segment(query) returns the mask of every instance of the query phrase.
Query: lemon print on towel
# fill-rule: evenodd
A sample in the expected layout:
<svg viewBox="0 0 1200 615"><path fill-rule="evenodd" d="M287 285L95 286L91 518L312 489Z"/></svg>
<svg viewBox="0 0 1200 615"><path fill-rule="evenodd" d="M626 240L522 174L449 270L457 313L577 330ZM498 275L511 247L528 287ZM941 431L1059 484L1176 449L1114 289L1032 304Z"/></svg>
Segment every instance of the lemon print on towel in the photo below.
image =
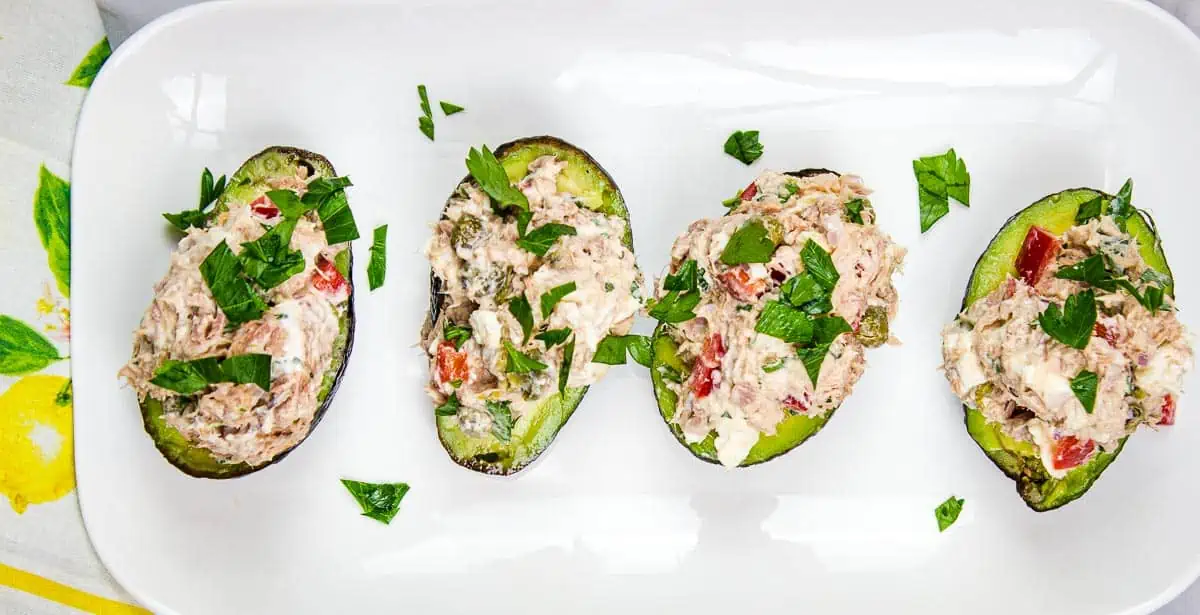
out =
<svg viewBox="0 0 1200 615"><path fill-rule="evenodd" d="M28 505L53 501L69 493L74 488L71 381L63 376L35 375L20 379L0 396L0 449L6 452L0 456L0 492L7 496L16 513L23 513Z"/></svg>

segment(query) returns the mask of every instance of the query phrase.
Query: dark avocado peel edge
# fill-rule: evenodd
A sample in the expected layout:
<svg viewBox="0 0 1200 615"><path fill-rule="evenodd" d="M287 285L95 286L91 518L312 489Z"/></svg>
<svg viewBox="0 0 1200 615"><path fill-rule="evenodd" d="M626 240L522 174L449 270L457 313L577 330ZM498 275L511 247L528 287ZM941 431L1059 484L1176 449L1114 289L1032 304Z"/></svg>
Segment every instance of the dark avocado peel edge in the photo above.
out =
<svg viewBox="0 0 1200 615"><path fill-rule="evenodd" d="M351 291L346 309L339 320L339 333L334 342L331 364L324 376L318 395L318 407L304 437L295 445L264 464L253 466L243 463L228 463L220 461L202 447L193 445L163 419L163 402L147 397L139 401L144 427L159 451L171 464L188 475L199 478L223 479L239 477L255 472L280 461L307 439L328 410L344 375L352 348L355 328L354 287L352 276L353 257L351 247L347 247L335 257L335 265L349 283ZM309 177L335 177L336 173L330 162L323 156L297 148L277 146L268 148L250 158L231 176L225 191L218 199L209 216L210 220L227 209L232 200L249 201L271 189L263 183L268 178L290 174L281 172L288 165L290 170L302 165L309 167Z"/></svg>
<svg viewBox="0 0 1200 615"><path fill-rule="evenodd" d="M466 435L458 428L455 417L434 417L440 442L452 460L463 467L489 475L511 475L523 469L539 457L550 445L577 408L588 391L587 387L567 388L565 397L556 392L514 423L509 444L503 443L493 437L476 438ZM558 188L584 198L584 205L593 210L625 219L627 230L621 242L633 252L632 227L627 207L616 183L604 168L585 151L557 137L538 136L519 139L501 145L492 152L506 171L511 182L516 183L526 175L528 164L541 155L555 155L569 164L558 179ZM441 281L430 271L430 307L422 333L422 339L437 321L442 307ZM477 184L469 174L460 183Z"/></svg>
<svg viewBox="0 0 1200 615"><path fill-rule="evenodd" d="M654 395L662 418L678 442L700 460L719 465L715 443L715 434L711 432L701 441L694 443L687 443L680 427L672 422L676 412L678 397L666 384L661 367L667 367L681 374L685 383L690 373L690 368L682 363L677 353L677 344L665 333L671 325L659 324L652 335L652 360L650 372ZM759 438L739 467L746 467L763 463L790 452L816 434L828 423L838 408L834 408L819 417L796 414L787 417L777 425L775 435L760 434ZM784 173L790 176L803 178L824 174L841 175L833 170L811 168Z"/></svg>
<svg viewBox="0 0 1200 615"><path fill-rule="evenodd" d="M998 425L988 423L981 413L963 405L966 427L972 438L1003 473L1015 481L1018 493L1031 509L1040 512L1056 509L1083 496L1123 449L1128 437L1122 439L1116 450L1095 455L1088 463L1073 469L1062 479L1054 479L1046 472L1037 449L1032 443L1017 441L1003 433ZM990 242L973 269L962 304L963 309L990 293L1011 275L1015 277L1015 261L1029 227L1035 224L1059 236L1072 226L1080 205L1099 196L1111 200L1111 195L1089 188L1076 188L1048 195L1018 212L1008 219ZM1170 277L1171 273L1152 218L1145 212L1137 209L1137 215L1130 218L1127 227L1130 234L1138 241L1140 254L1150 267ZM1173 287L1166 290L1173 297Z"/></svg>

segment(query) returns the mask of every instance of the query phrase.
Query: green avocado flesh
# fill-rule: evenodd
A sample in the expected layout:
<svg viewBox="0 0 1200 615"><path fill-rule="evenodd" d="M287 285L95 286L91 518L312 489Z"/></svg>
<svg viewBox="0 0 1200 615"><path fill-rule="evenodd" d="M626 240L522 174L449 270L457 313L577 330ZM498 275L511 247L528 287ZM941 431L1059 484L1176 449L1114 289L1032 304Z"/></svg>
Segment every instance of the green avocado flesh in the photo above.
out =
<svg viewBox="0 0 1200 615"><path fill-rule="evenodd" d="M332 166L324 157L307 151L285 147L271 147L246 161L230 178L226 189L214 206L210 219L229 209L230 203L248 203L272 189L266 182L274 177L293 176L298 166L307 166L311 171L309 176L332 177L336 175ZM139 401L144 427L163 456L181 471L196 477L220 479L237 477L254 472L279 461L293 449L285 451L266 463L256 466L240 463L228 463L215 458L206 448L192 444L165 421L163 402L147 397ZM354 327L352 265L351 249L347 247L335 256L335 266L350 283L351 301L339 320L339 334L334 342L331 364L325 374L318 395L318 408L308 428L309 435L326 412L344 372L353 341Z"/></svg>
<svg viewBox="0 0 1200 615"><path fill-rule="evenodd" d="M677 394L668 387L662 372L671 370L682 375L685 383L691 368L683 363L678 355L678 346L666 332L668 325L660 324L654 333L652 343L652 362L650 372L655 395L661 415L678 441L701 460L712 463L719 463L715 443L715 434L710 432L703 440L689 444L685 439L681 428L673 422L678 398ZM821 416L815 417L800 414L790 415L777 425L775 435L760 434L759 439L738 467L745 467L765 462L788 452L803 443L822 429L837 410L833 409Z"/></svg>
<svg viewBox="0 0 1200 615"><path fill-rule="evenodd" d="M439 438L450 457L460 465L485 474L508 475L521 470L539 456L549 445L577 408L587 392L587 387L566 389L565 396L556 393L540 401L532 411L528 411L515 421L509 442L505 443L490 435L482 438L469 436L460 429L456 417L435 417ZM632 252L633 248L628 211L616 184L604 169L587 153L560 139L543 136L518 140L499 146L494 153L513 183L518 182L528 174L528 165L539 156L552 155L568 164L556 183L558 190L578 195L586 207L602 213L621 217L626 221L627 229L623 242ZM432 278L433 293L428 323L435 323L441 306L440 280Z"/></svg>
<svg viewBox="0 0 1200 615"><path fill-rule="evenodd" d="M1073 469L1062 479L1055 479L1047 473L1034 443L1016 440L1003 433L998 424L988 422L981 413L964 405L966 427L970 435L996 465L1008 476L1016 481L1018 492L1029 507L1037 511L1046 511L1060 507L1082 496L1116 458L1125 444L1124 438L1115 451L1097 454L1087 463ZM1059 236L1074 225L1074 220L1080 206L1098 196L1110 199L1109 195L1090 189L1072 189L1048 196L1021 211L1007 221L980 257L971 276L963 304L963 310L993 291L1010 276L1016 277L1015 262L1030 227L1036 225ZM1140 212L1128 220L1127 230L1138 242L1141 256L1151 268L1168 275L1170 271L1152 222Z"/></svg>

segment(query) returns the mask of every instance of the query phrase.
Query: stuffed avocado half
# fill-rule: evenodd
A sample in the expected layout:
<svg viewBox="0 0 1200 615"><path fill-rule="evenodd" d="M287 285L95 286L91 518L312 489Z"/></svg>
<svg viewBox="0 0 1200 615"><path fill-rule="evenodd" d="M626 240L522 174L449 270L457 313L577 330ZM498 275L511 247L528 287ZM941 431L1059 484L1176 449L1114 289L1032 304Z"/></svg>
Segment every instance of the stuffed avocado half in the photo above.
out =
<svg viewBox="0 0 1200 615"><path fill-rule="evenodd" d="M354 332L350 240L358 236L344 191L350 180L337 177L329 161L317 154L289 147L271 147L249 159L224 184L205 171L199 208L165 216L184 235L171 257L168 271L155 287L153 299L134 335L133 356L119 374L137 393L145 428L164 458L188 475L209 478L231 478L251 473L281 459L307 437L327 410L346 367Z"/></svg>
<svg viewBox="0 0 1200 615"><path fill-rule="evenodd" d="M421 341L430 363L429 393L433 403L437 431L444 448L456 463L482 473L507 475L521 470L545 450L584 398L588 387L603 376L608 366L592 362L598 346L607 336L627 333L641 307L642 276L635 262L628 211L615 182L585 151L554 137L534 137L503 144L494 151L472 149L466 162L470 173L450 196L425 250L431 264L431 304Z"/></svg>
<svg viewBox="0 0 1200 615"><path fill-rule="evenodd" d="M1058 508L1082 496L1121 451L1127 439L1140 425L1171 426L1184 375L1193 363L1187 332L1176 317L1171 273L1152 219L1131 204L1132 183L1127 183L1115 197L1086 187L1053 194L1017 213L1001 229L979 259L970 278L960 314L942 331L944 371L954 393L963 401L967 430L991 460L1017 484L1018 493L1033 510L1042 511Z"/></svg>
<svg viewBox="0 0 1200 615"><path fill-rule="evenodd" d="M652 339L651 378L660 412L677 439L701 460L732 467L754 465L787 453L820 430L850 393L866 366L865 349L889 342L889 322L897 315L898 297L891 281L906 252L876 226L875 212L867 198L869 191L858 177L817 169L789 173L765 172L725 205L731 210L723 217L695 221L673 244L669 274L660 282L648 313L660 321Z"/></svg>

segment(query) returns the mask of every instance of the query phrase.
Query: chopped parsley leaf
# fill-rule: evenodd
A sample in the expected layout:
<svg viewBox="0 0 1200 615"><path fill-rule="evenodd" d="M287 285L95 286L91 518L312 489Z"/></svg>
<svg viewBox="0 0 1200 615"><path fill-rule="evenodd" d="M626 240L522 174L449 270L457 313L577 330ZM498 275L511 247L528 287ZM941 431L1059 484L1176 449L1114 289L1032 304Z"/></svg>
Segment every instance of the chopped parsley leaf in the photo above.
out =
<svg viewBox="0 0 1200 615"><path fill-rule="evenodd" d="M177 214L166 213L162 214L176 229L186 232L189 227L203 227L208 217L206 210L223 193L226 186L226 177L223 175L214 182L213 176L210 170L206 167L202 173L200 189L199 205L196 209L183 211Z"/></svg>
<svg viewBox="0 0 1200 615"><path fill-rule="evenodd" d="M805 267L805 272L812 276L827 291L832 291L840 277L829 253L811 239L808 239L801 251L801 259Z"/></svg>
<svg viewBox="0 0 1200 615"><path fill-rule="evenodd" d="M234 325L259 319L266 310L268 306L244 278L242 264L224 241L211 251L199 267L203 279L230 323Z"/></svg>
<svg viewBox="0 0 1200 615"><path fill-rule="evenodd" d="M405 483L371 483L342 479L341 482L360 506L362 510L362 515L373 519L385 524L389 524L398 512L401 501L410 489L409 485Z"/></svg>
<svg viewBox="0 0 1200 615"><path fill-rule="evenodd" d="M445 402L435 408L435 416L456 416L461 406L457 393L452 393Z"/></svg>
<svg viewBox="0 0 1200 615"><path fill-rule="evenodd" d="M546 370L548 366L523 353L513 346L508 340L503 340L503 346L507 356L506 371L510 373L520 374Z"/></svg>
<svg viewBox="0 0 1200 615"><path fill-rule="evenodd" d="M570 337L572 330L567 327L556 329L551 329L536 335L535 339L542 341L548 349L563 343Z"/></svg>
<svg viewBox="0 0 1200 615"><path fill-rule="evenodd" d="M1091 414L1093 412L1098 388L1098 374L1087 370L1081 370L1070 382L1070 388L1087 413Z"/></svg>
<svg viewBox="0 0 1200 615"><path fill-rule="evenodd" d="M526 343L528 340L533 328L533 315L531 306L524 294L520 294L509 300L508 305L510 313L516 318L522 329L523 335L522 344Z"/></svg>
<svg viewBox="0 0 1200 615"><path fill-rule="evenodd" d="M388 225L384 224L375 228L373 232L373 242L370 248L369 256L370 256L367 270L369 286L371 291L381 287L385 280L387 267L386 254L386 246Z"/></svg>
<svg viewBox="0 0 1200 615"><path fill-rule="evenodd" d="M1051 303L1039 316L1039 322L1044 331L1052 338L1068 346L1081 350L1085 348L1092 335L1095 321L1097 316L1094 291L1086 290L1068 297L1062 309L1057 304Z"/></svg>
<svg viewBox="0 0 1200 615"><path fill-rule="evenodd" d="M447 323L444 328L444 339L453 343L456 350L459 350L466 341L471 338L473 332L471 327L452 323Z"/></svg>
<svg viewBox="0 0 1200 615"><path fill-rule="evenodd" d="M492 152L484 145L481 150L470 149L466 161L466 165L470 174L479 185L482 190L494 200L493 209L500 213L509 206L526 211L530 210L527 197L510 182L507 173Z"/></svg>
<svg viewBox="0 0 1200 615"><path fill-rule="evenodd" d="M865 200L859 198L855 198L846 202L844 206L846 210L846 214L847 220L853 223L861 225L865 224L862 213L867 204Z"/></svg>
<svg viewBox="0 0 1200 615"><path fill-rule="evenodd" d="M198 392L210 385L220 383L255 384L265 391L270 390L271 370L271 354L244 354L232 356L222 360L215 357L209 357L187 361L165 360L155 371L150 383L183 395L190 395Z"/></svg>
<svg viewBox="0 0 1200 615"><path fill-rule="evenodd" d="M556 305L567 295L577 290L576 283L572 281L562 285L552 288L540 297L540 305L542 318L547 319L552 313Z"/></svg>
<svg viewBox="0 0 1200 615"><path fill-rule="evenodd" d="M465 111L464 107L445 101L439 101L439 104L445 116L450 116Z"/></svg>
<svg viewBox="0 0 1200 615"><path fill-rule="evenodd" d="M490 400L486 400L485 405L492 419L492 434L500 441L506 443L511 440L511 433L514 423L511 412L511 403L507 401L498 402Z"/></svg>
<svg viewBox="0 0 1200 615"><path fill-rule="evenodd" d="M564 347L562 364L559 373L559 390L560 396L565 394L569 380L572 365L575 346L575 339L573 335Z"/></svg>
<svg viewBox="0 0 1200 615"><path fill-rule="evenodd" d="M943 532L952 525L954 524L962 511L965 500L951 496L935 509L935 516L938 524L939 532Z"/></svg>
<svg viewBox="0 0 1200 615"><path fill-rule="evenodd" d="M614 335L609 335L602 339L591 362L612 365L622 365L626 363L626 354L630 356L638 363L646 367L650 367L651 361L651 352L650 337L631 334L622 336Z"/></svg>
<svg viewBox="0 0 1200 615"><path fill-rule="evenodd" d="M751 164L763 155L763 147L759 140L759 130L745 131L739 130L732 133L724 144L724 152L747 165Z"/></svg>
<svg viewBox="0 0 1200 615"><path fill-rule="evenodd" d="M689 320L696 316L692 310L697 306L700 300L700 292L694 290L685 292L675 291L670 291L659 300L651 302L648 312L649 316L665 323L675 324Z"/></svg>
<svg viewBox="0 0 1200 615"><path fill-rule="evenodd" d="M517 245L538 256L544 256L560 236L573 236L578 233L573 226L557 223L549 223L535 229L516 241Z"/></svg>
<svg viewBox="0 0 1200 615"><path fill-rule="evenodd" d="M770 261L771 257L778 245L778 240L772 236L762 221L752 220L743 225L731 235L720 257L721 262L731 266L752 263L765 263Z"/></svg>
<svg viewBox="0 0 1200 615"><path fill-rule="evenodd" d="M969 207L970 176L964 161L957 157L955 150L951 148L945 154L920 158L913 161L913 170L918 183L921 229L922 233L926 232L949 211L949 199L953 199L964 205Z"/></svg>

